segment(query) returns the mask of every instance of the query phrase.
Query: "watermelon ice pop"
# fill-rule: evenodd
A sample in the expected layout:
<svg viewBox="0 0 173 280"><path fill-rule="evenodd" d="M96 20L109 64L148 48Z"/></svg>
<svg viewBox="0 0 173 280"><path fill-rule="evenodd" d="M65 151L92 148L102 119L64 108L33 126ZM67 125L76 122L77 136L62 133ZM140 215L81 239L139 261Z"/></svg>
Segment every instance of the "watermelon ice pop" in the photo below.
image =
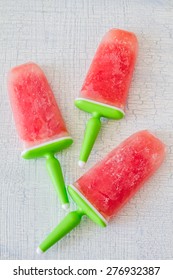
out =
<svg viewBox="0 0 173 280"><path fill-rule="evenodd" d="M68 187L68 191L73 199L79 207L77 211L70 212L65 218L40 245L37 251L39 253L44 252L56 242L59 240L76 226L79 224L82 216L86 215L96 223L102 227L106 226L109 219L117 213L124 205L154 173L159 167L163 161L165 154L165 147L163 143L151 133L146 130L133 134L105 157L101 162L97 164L86 173L73 184Z"/></svg>
<svg viewBox="0 0 173 280"><path fill-rule="evenodd" d="M80 109L92 114L94 116L88 121L80 155L79 166L84 166L89 156L101 126L100 117L115 119L120 119L125 116L124 109L134 69L138 48L138 44L137 39L134 33L122 30L112 29L104 36L97 50L88 72L81 90L80 97L75 100L75 105Z"/></svg>
<svg viewBox="0 0 173 280"><path fill-rule="evenodd" d="M11 104L17 129L24 146L24 150L22 153L22 157L26 159L41 157L45 157L46 159L47 168L54 185L57 192L63 208L67 208L69 204L64 181L59 161L55 158L54 154L63 149L71 145L73 141L72 140L68 133L63 119L49 84L43 72L37 64L33 63L28 63L16 67L11 70L8 77L8 87Z"/></svg>

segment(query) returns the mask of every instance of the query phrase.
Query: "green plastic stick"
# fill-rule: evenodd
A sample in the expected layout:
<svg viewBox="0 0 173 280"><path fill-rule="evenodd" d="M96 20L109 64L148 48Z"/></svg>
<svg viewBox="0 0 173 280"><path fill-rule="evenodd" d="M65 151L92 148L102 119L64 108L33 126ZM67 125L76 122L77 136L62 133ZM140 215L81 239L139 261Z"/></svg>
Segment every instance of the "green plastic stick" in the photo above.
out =
<svg viewBox="0 0 173 280"><path fill-rule="evenodd" d="M48 172L54 186L60 201L62 205L62 208L66 210L67 209L69 208L69 202L66 190L66 188L63 176L61 167L59 162L58 159L55 158L53 154L50 153L46 155L46 164Z"/></svg>
<svg viewBox="0 0 173 280"><path fill-rule="evenodd" d="M75 100L75 104L79 109L87 112L92 114L93 116L87 123L83 142L80 154L79 163L79 167L83 167L87 161L92 149L96 139L101 127L101 123L100 118L103 117L111 119L115 119L118 120L124 117L124 113L121 109L111 106L93 101L88 99L79 98Z"/></svg>
<svg viewBox="0 0 173 280"><path fill-rule="evenodd" d="M55 228L47 237L39 246L37 249L37 253L39 254L44 252L46 251L57 242L67 234L80 223L83 213L78 210L76 211L70 212Z"/></svg>
<svg viewBox="0 0 173 280"><path fill-rule="evenodd" d="M37 249L37 253L40 254L46 251L57 242L66 235L74 228L79 224L83 215L86 215L97 224L102 227L104 227L107 225L106 221L90 204L82 195L77 192L73 186L69 186L68 189L69 192L74 201L76 202L79 208L75 211L69 213L55 228L46 238L39 246Z"/></svg>
<svg viewBox="0 0 173 280"><path fill-rule="evenodd" d="M95 113L92 118L88 120L85 131L85 133L83 141L82 148L80 153L80 157L79 166L82 167L87 161L94 144L101 127L100 115L99 117L99 115Z"/></svg>
<svg viewBox="0 0 173 280"><path fill-rule="evenodd" d="M66 137L58 140L47 143L45 145L41 145L32 149L27 150L22 153L22 157L26 159L28 159L40 157L45 157L46 159L46 164L48 172L54 186L63 209L65 209L69 208L69 202L66 189L64 180L61 167L59 162L57 158L55 158L54 154L63 149L68 147L69 146L73 143L73 141L71 137Z"/></svg>

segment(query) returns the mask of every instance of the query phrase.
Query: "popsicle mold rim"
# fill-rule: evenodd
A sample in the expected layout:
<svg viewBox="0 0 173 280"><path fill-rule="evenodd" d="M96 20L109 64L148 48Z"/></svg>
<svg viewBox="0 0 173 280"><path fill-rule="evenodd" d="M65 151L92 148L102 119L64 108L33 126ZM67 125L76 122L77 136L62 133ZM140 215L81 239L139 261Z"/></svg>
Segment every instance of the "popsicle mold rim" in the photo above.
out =
<svg viewBox="0 0 173 280"><path fill-rule="evenodd" d="M75 104L79 109L93 114L96 113L101 116L99 117L104 117L114 119L122 119L125 115L125 111L115 106L108 105L108 104L95 101L91 99L84 98L80 98L80 97L75 99ZM119 113L119 115L116 114Z"/></svg>
<svg viewBox="0 0 173 280"><path fill-rule="evenodd" d="M55 153L61 150L70 146L73 142L73 141L72 137L68 136L64 137L61 137L61 138L49 141L46 142L35 146L30 148L28 148L22 151L21 156L25 159L29 159L39 157L39 156L42 157L48 153L48 150L46 150L47 146L49 146L49 148L52 148L52 152ZM56 146L55 145L55 144L59 144L58 147ZM70 141L65 141L67 140L72 140ZM45 148L45 152L44 150Z"/></svg>
<svg viewBox="0 0 173 280"><path fill-rule="evenodd" d="M103 227L107 226L108 222L104 217L87 199L73 184L69 184L67 188L70 195L74 200L78 207L82 209L82 207L80 204L81 202L81 205L84 202L88 207L87 211L84 211L84 215L86 215L93 221L99 225L100 225ZM74 197L74 193L72 192L75 192L76 193L78 197L78 201L76 201L76 197ZM94 213L88 213L90 210L90 212L92 211ZM99 222L95 220L99 219ZM80 203L79 202L79 200L82 200L80 201ZM100 223L101 221L101 224Z"/></svg>

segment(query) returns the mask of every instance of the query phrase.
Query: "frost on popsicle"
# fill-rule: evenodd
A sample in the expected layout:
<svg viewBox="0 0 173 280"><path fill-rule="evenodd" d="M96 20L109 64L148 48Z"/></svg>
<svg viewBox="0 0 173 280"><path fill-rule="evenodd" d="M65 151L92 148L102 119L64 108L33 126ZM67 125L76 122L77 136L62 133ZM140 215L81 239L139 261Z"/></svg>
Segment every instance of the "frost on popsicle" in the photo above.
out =
<svg viewBox="0 0 173 280"><path fill-rule="evenodd" d="M134 194L145 181L156 171L163 161L165 153L165 148L162 142L152 134L147 131L141 131L131 136L106 156L107 157L97 164L80 178L75 184L75 185L80 191L99 212L106 218L108 218L115 214Z"/></svg>
<svg viewBox="0 0 173 280"><path fill-rule="evenodd" d="M25 147L29 147L43 143L61 137L68 135L66 127L55 99L53 93L47 80L43 72L36 64L32 63L28 63L17 67L13 68L9 74L8 81L8 86L14 117L19 135L21 139L24 143Z"/></svg>
<svg viewBox="0 0 173 280"><path fill-rule="evenodd" d="M125 116L124 110L133 73L138 50L138 42L134 33L128 31L116 29L112 29L106 33L99 45L85 79L81 90L80 97L75 99L75 105L80 109L93 115L87 122L83 141L79 158L79 166L83 167L87 161L99 132L101 128L100 118L102 117L110 119L119 120Z"/></svg>
<svg viewBox="0 0 173 280"><path fill-rule="evenodd" d="M70 212L67 215L45 239L39 246L38 253L47 251L47 250L79 224L83 215L87 215L92 220L101 227L105 227L108 219L117 212L135 193L145 182L160 166L165 156L165 146L161 141L152 134L147 131L141 131L132 135L105 157L101 162L97 164L74 183L67 188L71 196L78 205L78 210Z"/></svg>
<svg viewBox="0 0 173 280"><path fill-rule="evenodd" d="M97 50L81 90L81 97L93 100L99 102L118 107L123 110L125 105L130 84L132 77L138 49L138 44L137 39L134 33L122 30L112 29L104 36Z"/></svg>

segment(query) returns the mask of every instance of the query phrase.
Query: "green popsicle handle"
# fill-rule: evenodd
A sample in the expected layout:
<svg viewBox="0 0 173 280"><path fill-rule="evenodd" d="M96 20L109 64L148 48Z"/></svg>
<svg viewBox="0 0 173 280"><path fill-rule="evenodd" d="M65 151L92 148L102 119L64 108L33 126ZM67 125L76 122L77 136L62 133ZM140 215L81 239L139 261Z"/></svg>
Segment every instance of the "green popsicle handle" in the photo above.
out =
<svg viewBox="0 0 173 280"><path fill-rule="evenodd" d="M118 120L124 117L124 112L122 109L112 106L91 100L83 98L77 98L75 101L75 105L81 110L85 111L93 115L93 117L88 121L82 146L80 154L79 166L82 167L84 166L88 158L93 146L101 127L100 117L104 117L105 118Z"/></svg>
<svg viewBox="0 0 173 280"><path fill-rule="evenodd" d="M55 158L54 154L70 146L73 142L72 138L68 136L67 137L63 137L46 143L41 145L36 146L32 148L27 149L23 151L22 156L23 158L28 159L36 158L41 157L45 157L46 159L47 170L48 170L50 176L54 186L57 193L63 209L67 209L69 206L69 202L63 177L62 171L61 168L59 161Z"/></svg>
<svg viewBox="0 0 173 280"><path fill-rule="evenodd" d="M107 224L107 222L89 202L73 185L69 185L68 188L69 193L78 206L78 210L69 213L60 223L46 238L39 246L37 249L37 253L40 254L46 251L47 250L67 234L80 223L82 216L85 215L98 225L101 227L105 227Z"/></svg>
<svg viewBox="0 0 173 280"><path fill-rule="evenodd" d="M55 158L54 154L48 153L50 154L45 155L46 159L46 166L50 177L57 193L59 199L62 205L62 208L66 210L67 209L69 208L69 202L66 189L64 180L61 167L59 162L57 158Z"/></svg>
<svg viewBox="0 0 173 280"><path fill-rule="evenodd" d="M42 253L46 251L58 241L62 238L67 234L79 224L84 213L79 208L79 210L71 212L68 214L67 215L58 225L47 237L39 246L37 249L37 253Z"/></svg>
<svg viewBox="0 0 173 280"><path fill-rule="evenodd" d="M92 118L88 121L86 126L85 133L81 150L80 154L80 158L79 165L82 167L83 164L86 163L90 154L96 139L100 130L101 126L100 115L96 113L94 113Z"/></svg>

